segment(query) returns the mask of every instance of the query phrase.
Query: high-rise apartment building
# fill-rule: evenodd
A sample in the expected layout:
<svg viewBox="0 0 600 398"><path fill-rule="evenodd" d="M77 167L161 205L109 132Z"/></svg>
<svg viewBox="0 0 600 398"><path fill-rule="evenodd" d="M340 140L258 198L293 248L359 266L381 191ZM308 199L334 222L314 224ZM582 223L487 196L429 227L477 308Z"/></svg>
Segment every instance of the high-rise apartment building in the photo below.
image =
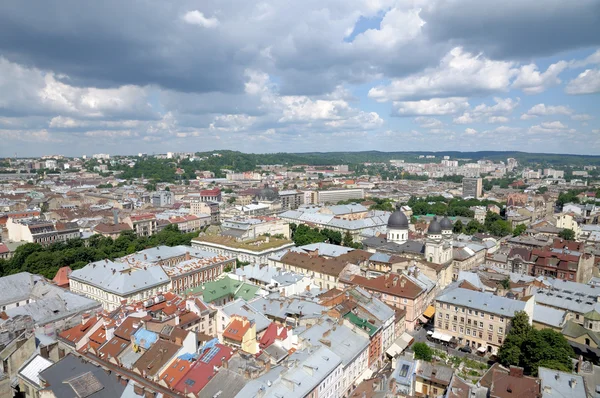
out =
<svg viewBox="0 0 600 398"><path fill-rule="evenodd" d="M483 193L482 178L475 178L465 177L462 182L463 186L463 198L470 197L476 198L478 199L482 197Z"/></svg>

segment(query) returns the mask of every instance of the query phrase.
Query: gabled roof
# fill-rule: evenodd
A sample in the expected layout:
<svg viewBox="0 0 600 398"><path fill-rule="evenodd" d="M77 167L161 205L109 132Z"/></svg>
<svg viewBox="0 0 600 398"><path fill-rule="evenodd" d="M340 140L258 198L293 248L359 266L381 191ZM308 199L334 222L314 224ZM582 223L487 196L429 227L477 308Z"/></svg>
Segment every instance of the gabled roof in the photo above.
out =
<svg viewBox="0 0 600 398"><path fill-rule="evenodd" d="M69 284L69 277L72 272L72 269L68 266L62 266L58 271L53 279L57 286L61 287L68 286Z"/></svg>

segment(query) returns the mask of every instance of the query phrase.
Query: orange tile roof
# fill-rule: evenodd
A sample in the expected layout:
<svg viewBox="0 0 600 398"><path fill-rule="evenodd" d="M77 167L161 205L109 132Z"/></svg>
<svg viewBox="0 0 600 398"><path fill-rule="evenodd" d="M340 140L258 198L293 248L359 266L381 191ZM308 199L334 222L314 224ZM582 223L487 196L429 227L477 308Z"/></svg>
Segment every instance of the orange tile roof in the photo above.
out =
<svg viewBox="0 0 600 398"><path fill-rule="evenodd" d="M194 363L189 361L177 358L174 363L167 368L159 377L166 383L169 388L173 388L187 373Z"/></svg>
<svg viewBox="0 0 600 398"><path fill-rule="evenodd" d="M69 284L69 275L71 274L72 270L69 266L62 266L57 272L53 280L56 284L57 285L61 287L68 286Z"/></svg>
<svg viewBox="0 0 600 398"><path fill-rule="evenodd" d="M232 340L241 342L245 334L250 327L250 322L246 320L234 319L229 324L223 333L223 337Z"/></svg>

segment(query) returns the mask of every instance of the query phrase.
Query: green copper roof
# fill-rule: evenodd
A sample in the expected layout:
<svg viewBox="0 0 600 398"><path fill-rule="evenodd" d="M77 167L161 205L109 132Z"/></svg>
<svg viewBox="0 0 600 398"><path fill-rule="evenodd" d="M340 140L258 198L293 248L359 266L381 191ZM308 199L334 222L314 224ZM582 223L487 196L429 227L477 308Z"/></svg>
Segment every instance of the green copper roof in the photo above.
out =
<svg viewBox="0 0 600 398"><path fill-rule="evenodd" d="M585 314L584 313L584 318L587 319L594 321L600 321L600 312L599 314L596 310L592 310Z"/></svg>
<svg viewBox="0 0 600 398"><path fill-rule="evenodd" d="M353 324L361 328L366 331L369 335L369 336L373 336L377 331L378 327L370 323L365 319L361 318L350 312L343 317L347 319Z"/></svg>
<svg viewBox="0 0 600 398"><path fill-rule="evenodd" d="M202 298L206 303L210 303L227 296L234 298L232 299L242 298L245 300L249 300L255 297L259 287L255 285L233 279L227 276L215 281L210 281L193 288L186 291L186 293L194 295L202 294Z"/></svg>

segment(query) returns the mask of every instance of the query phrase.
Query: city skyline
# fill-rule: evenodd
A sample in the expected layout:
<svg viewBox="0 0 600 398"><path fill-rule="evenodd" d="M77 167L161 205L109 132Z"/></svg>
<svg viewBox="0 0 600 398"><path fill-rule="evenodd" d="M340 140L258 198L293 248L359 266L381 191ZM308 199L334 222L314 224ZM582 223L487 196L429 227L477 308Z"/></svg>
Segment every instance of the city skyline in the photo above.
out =
<svg viewBox="0 0 600 398"><path fill-rule="evenodd" d="M494 13L497 3L462 1L401 2L383 0L347 2L183 2L141 3L106 2L82 6L76 2L40 2L34 7L12 2L0 6L0 157L58 154L69 156L97 153L124 154L208 151L228 148L248 153L356 151L450 151L515 150L534 153L566 153L596 155L600 150L600 1L587 0L574 4L552 1L541 7L533 1L506 2Z"/></svg>

